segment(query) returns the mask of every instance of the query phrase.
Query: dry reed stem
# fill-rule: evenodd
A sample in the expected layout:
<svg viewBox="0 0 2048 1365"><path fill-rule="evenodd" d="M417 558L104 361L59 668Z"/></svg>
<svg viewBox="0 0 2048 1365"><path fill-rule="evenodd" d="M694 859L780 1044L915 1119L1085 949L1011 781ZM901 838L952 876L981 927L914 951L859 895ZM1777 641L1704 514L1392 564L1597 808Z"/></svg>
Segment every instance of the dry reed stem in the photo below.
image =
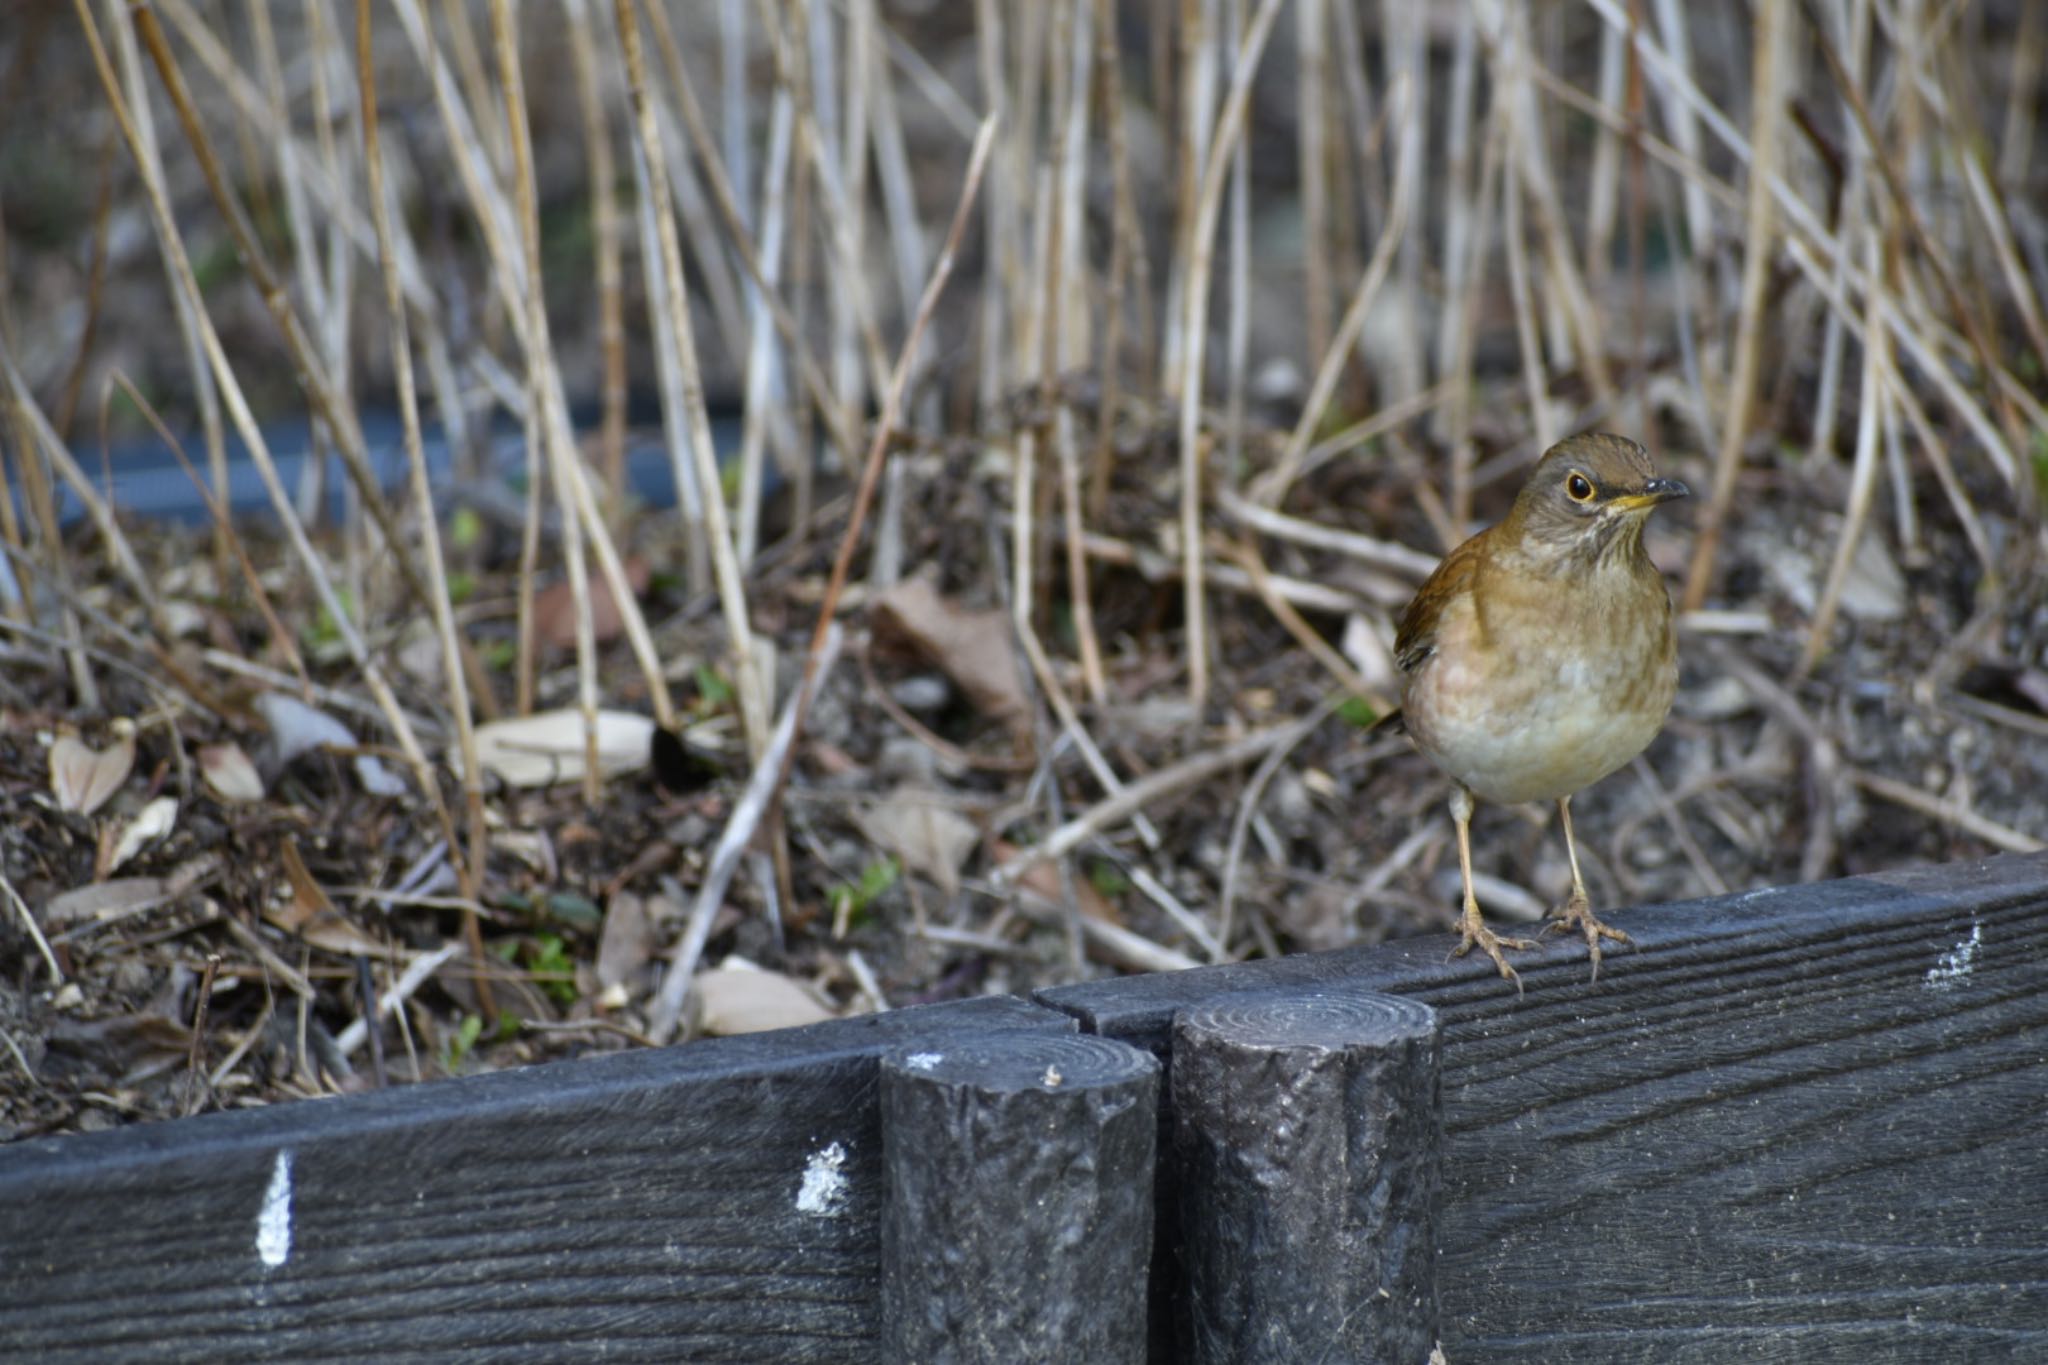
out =
<svg viewBox="0 0 2048 1365"><path fill-rule="evenodd" d="M529 412L538 432L562 517L563 554L571 590L579 705L584 723L583 799L596 805L602 792L597 733L598 690L595 634L583 540L585 528L577 516L571 483L581 472L572 466L581 458L567 436L567 416L554 410L555 390L545 376L554 359L541 277L539 213L523 75L509 0L490 0L489 15L511 153L517 229L522 252L525 288L520 302L526 317ZM358 38L367 55L366 20Z"/></svg>
<svg viewBox="0 0 2048 1365"><path fill-rule="evenodd" d="M1056 201L1048 290L1048 329L1042 385L1050 387L1057 377L1082 363L1084 343L1079 335L1087 322L1081 236L1093 58L1095 54L1095 0L1074 0L1079 14L1063 13L1070 50L1066 67L1066 106L1053 167ZM1100 705L1107 699L1108 689L1096 627L1086 557L1082 546L1083 508L1076 417L1070 404L1062 402L1054 409L1052 434L1065 539L1069 605L1072 611L1085 690L1093 703ZM1068 299L1080 304L1071 320L1065 320Z"/></svg>
<svg viewBox="0 0 2048 1365"><path fill-rule="evenodd" d="M1799 679L1809 674L1826 647L1844 585L1865 525L1876 482L1881 430L1889 422L1885 376L1888 364L1887 336L1874 317L1878 295L1870 293L1864 329L1864 352L1855 453L1848 500L1830 568L1809 623L1807 637L1793 675ZM1896 223L1890 213L1881 213L1881 222L1869 228L1869 268L1872 279L1881 275L1884 261L1895 254Z"/></svg>
<svg viewBox="0 0 2048 1365"><path fill-rule="evenodd" d="M800 688L788 697L771 733L764 736L764 745L746 786L734 804L699 887L682 937L663 976L646 1033L657 1046L672 1041L685 1007L694 972L710 935L711 926L745 850L765 820L771 817L777 793L800 730L808 690ZM836 622L827 618L821 638L807 661L807 678L820 683L838 656L842 633Z"/></svg>
<svg viewBox="0 0 2048 1365"><path fill-rule="evenodd" d="M28 556L13 516L13 490L0 481L0 500L9 512L6 528L7 549L22 562L22 578L15 578L13 556L8 559L4 576L10 616L23 624L33 619L34 570L46 571L63 604L58 628L63 640L61 652L81 706L96 707L100 697L72 600L74 595L69 562L61 552L62 538L47 472L35 451L40 443L73 487L87 483L53 429L43 438L42 433L48 426L12 358L17 343L9 310L0 310L0 364L4 364L7 381L0 405L14 429L17 449L16 465L21 472L30 513L34 518L47 563L39 564ZM139 566L128 572L133 557L124 539L110 539L109 546L130 562L120 565L131 582L142 582ZM103 534L114 522L95 494L85 505ZM142 599L148 606L156 601L144 586Z"/></svg>
<svg viewBox="0 0 2048 1365"><path fill-rule="evenodd" d="M1312 437L1324 419L1350 357L1397 256L1420 177L1421 144L1405 136L1405 123L1409 115L1408 87L1403 84L1390 93L1389 114L1401 118L1404 127L1391 205L1376 245L1334 336L1321 354L1316 374L1295 426L1272 472L1258 482L1253 497L1271 508L1279 505L1302 470Z"/></svg>
<svg viewBox="0 0 2048 1365"><path fill-rule="evenodd" d="M1282 0L1261 0L1241 43L1232 80L1203 163L1188 242L1191 253L1183 281L1184 322L1179 397L1180 526L1190 703L1200 709L1206 702L1210 683L1209 627L1203 575L1202 512L1207 443L1200 435L1200 408L1215 223L1219 212L1232 148L1243 133L1253 79Z"/></svg>
<svg viewBox="0 0 2048 1365"><path fill-rule="evenodd" d="M1248 780L1232 820L1220 888L1212 964L1222 960L1228 955L1245 846L1262 796L1288 756L1343 704L1344 697L1334 694L1324 699L1309 716L1297 723L1293 734L1283 737L1266 752Z"/></svg>
<svg viewBox="0 0 2048 1365"><path fill-rule="evenodd" d="M1000 891L1012 888L1030 869L1047 860L1064 857L1084 842L1098 836L1161 799L1177 794L1232 768L1259 758L1276 745L1285 743L1299 730L1299 722L1255 732L1217 748L1201 752L1130 784L1048 833L1039 843L1019 848L1017 856L994 871L990 880Z"/></svg>
<svg viewBox="0 0 2048 1365"><path fill-rule="evenodd" d="M1059 680L1036 632L1027 622L1019 622L1018 636L1032 672L1063 731L1073 743L1104 792L1113 795L1124 790L1125 785L1081 720L1066 690ZM1133 825L1150 851L1157 853L1162 845L1161 836L1149 818L1140 813L1133 816Z"/></svg>
<svg viewBox="0 0 2048 1365"><path fill-rule="evenodd" d="M664 61L686 134L711 191L713 203L726 230L726 245L734 252L751 282L758 288L787 354L793 358L806 390L838 449L847 457L861 445L855 416L842 410L834 400L829 380L803 339L804 331L768 276L754 247L736 194L681 59L671 42L663 46ZM802 213L791 208L789 241L801 250L806 240ZM777 84L777 98L787 95L788 83ZM799 192L809 180L798 178ZM657 39L667 29L657 28Z"/></svg>
<svg viewBox="0 0 2048 1365"><path fill-rule="evenodd" d="M1787 51L1793 40L1790 0L1760 0L1764 12L1756 34L1753 58L1751 124L1753 138L1744 233L1744 265L1740 307L1724 415L1711 486L1702 516L1681 601L1681 610L1701 608L1712 584L1721 535L1733 498L1747 436L1762 352L1769 277L1777 223L1772 187L1779 157L1784 108L1783 90Z"/></svg>
<svg viewBox="0 0 2048 1365"><path fill-rule="evenodd" d="M1258 532L1295 543L1341 553L1371 566L1419 583L1437 568L1439 558L1393 541L1383 540L1289 515L1227 491L1219 494L1219 508L1232 519Z"/></svg>
<svg viewBox="0 0 2048 1365"><path fill-rule="evenodd" d="M628 91L636 120L652 209L657 221L661 294L676 344L675 358L688 421L693 465L704 500L705 528L727 636L742 720L751 757L757 760L765 743L772 680L759 678L743 578L730 536L695 348L687 289L670 201L662 139L648 87L634 0L616 0L617 27L627 70ZM614 584L614 593L630 600L622 581ZM655 263L642 263L651 272Z"/></svg>
<svg viewBox="0 0 2048 1365"><path fill-rule="evenodd" d="M776 372L774 343L763 295L779 287L788 209L788 190L795 109L787 89L778 86L772 98L767 156L764 168L758 256L763 273L762 282L747 281L746 296L750 333L744 385L736 552L744 564L751 564L758 547L760 501L770 404L777 395L770 387Z"/></svg>
<svg viewBox="0 0 2048 1365"><path fill-rule="evenodd" d="M1845 769L1846 776L1858 786L1883 799L1938 820L2004 851L2021 854L2034 854L2048 851L2048 843L1978 814L1959 801L1927 792L1908 784L1851 766Z"/></svg>
<svg viewBox="0 0 2048 1365"><path fill-rule="evenodd" d="M1548 399L1548 379L1534 311L1522 212L1523 198L1520 161L1511 155L1504 160L1504 215L1503 230L1507 260L1507 273L1514 316L1518 355L1535 441L1539 449L1548 449L1559 436ZM1462 535L1467 528L1462 523L1453 527L1454 535Z"/></svg>
<svg viewBox="0 0 2048 1365"><path fill-rule="evenodd" d="M540 281L533 279L520 240L513 207L507 203L473 120L430 37L420 0L392 0L407 36L426 70L457 167L492 265L490 277L523 351L528 370L546 389L546 403L525 402L527 420L543 423L541 444L573 451L575 443L568 426L568 406L552 348L532 329L527 291L540 289ZM673 724L673 704L653 641L579 461L570 457L557 464L565 518L576 517L594 552L620 615L623 630L648 691L658 724Z"/></svg>
<svg viewBox="0 0 2048 1365"><path fill-rule="evenodd" d="M974 142L956 210L943 247L921 297L885 395L884 404L865 458L846 528L839 543L811 637L795 705L795 723L799 730L818 683L819 663L850 572L851 563L883 464L886 460L910 376L911 360L953 269L956 254L988 162L996 128L993 116L985 120ZM786 775L787 756L780 765Z"/></svg>
<svg viewBox="0 0 2048 1365"><path fill-rule="evenodd" d="M111 379L129 398L174 457L204 503L209 517L229 546L236 565L269 634L269 645L280 653L298 682L298 691L311 703L314 699L311 680L294 633L279 618L261 576L239 535L234 532L228 507L202 479L154 407L124 374L116 372ZM102 431L105 425L106 407L101 404Z"/></svg>
<svg viewBox="0 0 2048 1365"><path fill-rule="evenodd" d="M1296 10L1296 37L1299 83L1297 88L1298 150L1302 193L1305 355L1312 358L1327 354L1330 340L1330 265L1325 237L1328 221L1328 153L1325 140L1328 112L1326 45L1329 27L1327 0L1299 0Z"/></svg>
<svg viewBox="0 0 2048 1365"><path fill-rule="evenodd" d="M1369 702L1376 711L1384 712L1392 709L1337 650L1313 628L1274 586L1273 578L1255 547L1212 536L1211 543L1216 552L1245 570L1256 593L1279 624L1345 691Z"/></svg>
<svg viewBox="0 0 2048 1365"><path fill-rule="evenodd" d="M293 510L268 449L208 315L161 182L160 169L150 158L85 0L74 0L109 107L140 169L160 247L197 324L200 342L222 395L309 582L378 705L420 787L433 804L444 830L453 827L433 772L376 659L344 607L319 556Z"/></svg>
<svg viewBox="0 0 2048 1365"><path fill-rule="evenodd" d="M359 0L357 14L357 67L364 140L363 151L373 223L377 231L396 387L425 571L428 599L442 660L449 707L454 722L466 812L466 852L454 858L459 887L467 906L463 916L465 944L472 959L480 964L485 959L477 906L489 850L483 802L482 769L476 749L472 716L421 431L407 317L399 275L382 147L370 22L370 0ZM487 1016L497 1014L489 980L477 979L478 1001ZM451 854L458 847L449 830ZM594 763L594 753L587 749L586 760Z"/></svg>
<svg viewBox="0 0 2048 1365"><path fill-rule="evenodd" d="M186 365L191 374L207 455L208 470L217 491L225 498L229 483L221 400L205 352L191 304L175 277L175 267L165 258L166 284L177 321ZM126 87L132 138L123 133L145 181L145 193L152 181L160 192L164 182L163 162L132 29L120 0L105 0L120 66L120 80ZM229 553L224 543L214 540L216 566L225 570ZM73 0L82 22L90 23L90 12L85 0ZM102 79L112 89L111 67Z"/></svg>
<svg viewBox="0 0 2048 1365"><path fill-rule="evenodd" d="M614 527L624 511L627 408L627 366L619 221L615 187L616 171L611 133L605 112L592 30L596 17L584 0L566 0L566 17L589 175L598 309L598 331L601 366L600 466L603 472Z"/></svg>

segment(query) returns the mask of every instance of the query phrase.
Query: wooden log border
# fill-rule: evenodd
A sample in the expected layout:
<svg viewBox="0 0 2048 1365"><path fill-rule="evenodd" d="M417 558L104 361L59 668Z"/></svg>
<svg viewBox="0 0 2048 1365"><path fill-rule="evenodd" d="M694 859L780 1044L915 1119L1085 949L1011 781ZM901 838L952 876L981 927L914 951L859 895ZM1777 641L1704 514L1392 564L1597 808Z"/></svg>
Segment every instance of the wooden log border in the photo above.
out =
<svg viewBox="0 0 2048 1365"><path fill-rule="evenodd" d="M1558 942L1523 962L1524 996L1438 937L961 1003L382 1092L0 1147L0 1359L475 1359L890 1360L884 1328L946 1295L953 1344L932 1359L999 1359L973 1333L1021 1322L1048 1359L1075 1343L1130 1343L1144 1238L1151 1240L1149 1358L1174 1361L1191 1323L1190 1284L1252 1226L1283 1249L1305 1229L1281 1204L1253 1209L1213 1181L1275 1132L1242 1123L1223 1151L1191 1097L1257 1094L1256 1066L1175 1068L1177 1032L1246 1013L1234 995L1364 1000L1389 1017L1426 1005L1436 1046L1330 1044L1344 1099L1303 1101L1322 1083L1270 1092L1276 1120L1379 1124L1382 1139L1292 1149L1301 1181L1356 1193L1361 1163L1421 1161L1419 1176L1362 1185L1412 1197L1352 1246L1384 1275L1389 1237L1435 1237L1434 1282L1404 1291L1411 1306L1434 1296L1435 1325L1390 1309L1344 1352L1407 1361L1432 1329L1452 1361L2048 1360L2048 855L1989 859L1617 914L1636 941L1588 981L1583 946ZM947 1081L956 1102L1033 1128L1040 1140L976 1153L974 1119L919 1104L912 1057L1074 1047L1076 1026L1130 1074L1079 1085L1048 1108L998 1060L987 1082ZM1092 1235L1089 1307L1048 1247ZM1033 1278L1072 1312L1020 1319L1016 1286ZM1030 1160L1058 1150L1075 1163L1059 1180ZM984 1204L958 1196L977 1175L994 1191ZM1022 1258L1004 1282L1001 1238ZM1232 1197L1241 1217L1204 1221Z"/></svg>

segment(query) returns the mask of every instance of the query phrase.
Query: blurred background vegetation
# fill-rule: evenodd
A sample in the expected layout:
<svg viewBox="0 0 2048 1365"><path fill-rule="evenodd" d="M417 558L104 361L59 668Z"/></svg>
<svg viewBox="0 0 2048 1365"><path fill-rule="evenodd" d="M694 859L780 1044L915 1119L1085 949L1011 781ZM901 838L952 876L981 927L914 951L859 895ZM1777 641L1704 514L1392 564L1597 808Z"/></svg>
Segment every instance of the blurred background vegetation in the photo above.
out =
<svg viewBox="0 0 2048 1365"><path fill-rule="evenodd" d="M501 0L19 0L0 24L0 538L0 768L9 807L0 1020L37 1083L9 1120L23 1131L383 1080L386 1032L417 1074L740 1025L716 1010L773 999L753 1025L1067 978L1357 942L1446 925L1456 900L1440 778L1366 725L1390 703L1390 621L1442 552L1496 517L1545 445L1587 428L1631 434L1698 494L1650 540L1683 609L1685 686L1670 733L1582 804L1596 899L1620 904L2042 845L2048 822L2048 616L2039 507L2048 472L2043 6L2020 0L1460 0ZM1529 916L1562 892L1566 869L1525 813L1490 811L1479 828L1488 912ZM344 722L342 750L389 760L380 777L344 767L263 694ZM107 1042L108 1020L160 1019L168 1043ZM647 720L677 742L647 775ZM548 753L541 775L515 773L506 748ZM204 484L242 515L207 524Z"/></svg>

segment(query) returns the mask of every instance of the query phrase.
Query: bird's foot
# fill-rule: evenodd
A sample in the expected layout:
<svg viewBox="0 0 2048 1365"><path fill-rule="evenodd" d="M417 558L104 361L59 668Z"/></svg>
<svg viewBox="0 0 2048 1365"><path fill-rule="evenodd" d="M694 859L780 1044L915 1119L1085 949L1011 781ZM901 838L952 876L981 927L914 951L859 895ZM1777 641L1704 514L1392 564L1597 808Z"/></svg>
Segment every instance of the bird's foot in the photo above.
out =
<svg viewBox="0 0 2048 1365"><path fill-rule="evenodd" d="M1460 923L1460 943L1451 956L1462 956L1476 946L1494 962L1502 977L1515 983L1519 992L1523 987L1518 974L1504 958L1503 949L1526 950L1536 946L1535 940L1500 935L1489 929L1472 914L1468 914Z"/></svg>
<svg viewBox="0 0 2048 1365"><path fill-rule="evenodd" d="M1591 979L1596 981L1602 958L1601 938L1606 938L1625 945L1633 943L1629 935L1602 922L1595 916L1588 900L1581 894L1574 894L1555 910L1545 923L1544 932L1568 932L1575 928L1581 931L1588 946L1592 970Z"/></svg>

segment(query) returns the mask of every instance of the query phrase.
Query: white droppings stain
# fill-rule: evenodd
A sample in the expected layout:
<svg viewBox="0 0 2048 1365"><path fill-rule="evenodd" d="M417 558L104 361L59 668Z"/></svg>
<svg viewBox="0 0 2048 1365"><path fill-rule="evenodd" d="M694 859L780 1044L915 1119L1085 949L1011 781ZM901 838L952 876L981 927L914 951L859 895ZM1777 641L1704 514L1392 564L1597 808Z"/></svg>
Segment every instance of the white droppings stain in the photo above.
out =
<svg viewBox="0 0 2048 1365"><path fill-rule="evenodd" d="M903 1063L911 1069L921 1071L931 1071L943 1061L943 1054L934 1052L921 1052L906 1056Z"/></svg>
<svg viewBox="0 0 2048 1365"><path fill-rule="evenodd" d="M1951 990L1961 985L1973 974L1983 943L1980 923L1973 922L1971 934L1939 957L1936 964L1927 971L1924 982L1928 989L1939 991Z"/></svg>
<svg viewBox="0 0 2048 1365"><path fill-rule="evenodd" d="M848 1183L844 1168L849 1155L844 1146L835 1141L814 1153L807 1160L795 1205L799 1212L816 1217L838 1217L844 1212L848 1193Z"/></svg>
<svg viewBox="0 0 2048 1365"><path fill-rule="evenodd" d="M291 1172L292 1156L290 1150L279 1150L257 1221L256 1252L265 1266L271 1268L282 1266L289 1259L292 1237L292 1191Z"/></svg>

